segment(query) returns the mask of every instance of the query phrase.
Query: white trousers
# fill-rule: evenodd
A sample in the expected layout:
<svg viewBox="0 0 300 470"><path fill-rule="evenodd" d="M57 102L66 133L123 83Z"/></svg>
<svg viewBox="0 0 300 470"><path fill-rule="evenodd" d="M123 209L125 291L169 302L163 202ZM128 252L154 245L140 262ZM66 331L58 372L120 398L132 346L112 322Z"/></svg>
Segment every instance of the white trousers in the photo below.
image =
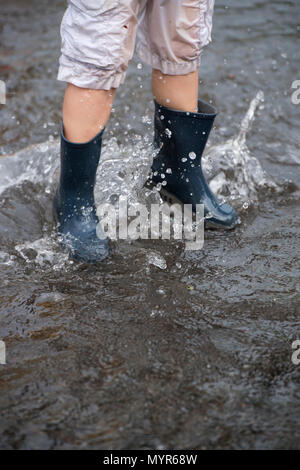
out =
<svg viewBox="0 0 300 470"><path fill-rule="evenodd" d="M170 75L182 75L195 71L199 66L202 49L211 41L211 34L214 0L70 0L62 21L61 28L62 44L58 79L68 82L83 88L104 89L116 88L124 81L127 68L133 55L137 36L137 52L141 60L152 67Z"/></svg>

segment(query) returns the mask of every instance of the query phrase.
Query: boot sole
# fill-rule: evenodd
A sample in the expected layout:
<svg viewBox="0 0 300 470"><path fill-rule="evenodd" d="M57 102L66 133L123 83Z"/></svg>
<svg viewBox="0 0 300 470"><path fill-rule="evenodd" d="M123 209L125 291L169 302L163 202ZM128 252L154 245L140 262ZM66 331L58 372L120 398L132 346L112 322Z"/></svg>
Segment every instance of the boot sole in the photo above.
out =
<svg viewBox="0 0 300 470"><path fill-rule="evenodd" d="M182 207L185 205L175 196L173 194L162 188L159 192L161 197L163 201L170 205L177 204L178 204ZM233 230L236 226L236 224L232 226L227 227L222 225L216 224L206 219L205 220L205 227L206 229L219 230ZM153 189L156 186L152 185L150 185L146 186Z"/></svg>

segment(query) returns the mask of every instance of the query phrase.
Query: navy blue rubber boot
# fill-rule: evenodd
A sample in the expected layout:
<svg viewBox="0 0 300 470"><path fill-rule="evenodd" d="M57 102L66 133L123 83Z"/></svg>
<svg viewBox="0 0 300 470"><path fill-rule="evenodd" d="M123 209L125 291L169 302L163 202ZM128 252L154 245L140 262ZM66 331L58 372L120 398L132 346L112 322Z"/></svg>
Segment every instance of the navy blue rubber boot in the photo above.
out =
<svg viewBox="0 0 300 470"><path fill-rule="evenodd" d="M68 250L71 258L87 263L94 263L104 260L109 254L109 241L104 235L97 216L94 198L94 189L97 169L100 157L103 131L90 141L85 143L73 143L67 140L63 134L63 126L61 126L61 167L59 184L54 199L54 214L60 236L61 245Z"/></svg>
<svg viewBox="0 0 300 470"><path fill-rule="evenodd" d="M226 203L221 203L212 193L204 176L201 165L201 158L216 115L216 108L202 101L198 101L198 113L178 111L162 106L155 102L155 143L160 149L158 155L154 158L151 174L147 183L148 186L158 186L163 200L172 203L191 204L194 212L196 211L196 204L204 204L205 226L210 228L232 229L240 222L237 214L233 208Z"/></svg>

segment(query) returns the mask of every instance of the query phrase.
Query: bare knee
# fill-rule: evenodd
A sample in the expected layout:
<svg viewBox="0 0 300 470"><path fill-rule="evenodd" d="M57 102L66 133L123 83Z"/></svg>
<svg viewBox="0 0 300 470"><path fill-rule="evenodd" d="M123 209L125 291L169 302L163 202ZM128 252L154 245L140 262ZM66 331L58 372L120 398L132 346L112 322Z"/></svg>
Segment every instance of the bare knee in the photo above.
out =
<svg viewBox="0 0 300 470"><path fill-rule="evenodd" d="M63 117L65 137L71 141L82 142L89 140L99 133L105 126L109 118L116 90L117 89L105 90L98 90L78 87L68 82L66 89L63 107Z"/></svg>
<svg viewBox="0 0 300 470"><path fill-rule="evenodd" d="M99 109L102 113L103 108L112 106L116 89L106 90L98 90L86 88L81 88L74 85L70 83L68 83L66 88L64 104L64 107L70 108L74 112L74 108L78 107L82 109L90 110L91 113Z"/></svg>

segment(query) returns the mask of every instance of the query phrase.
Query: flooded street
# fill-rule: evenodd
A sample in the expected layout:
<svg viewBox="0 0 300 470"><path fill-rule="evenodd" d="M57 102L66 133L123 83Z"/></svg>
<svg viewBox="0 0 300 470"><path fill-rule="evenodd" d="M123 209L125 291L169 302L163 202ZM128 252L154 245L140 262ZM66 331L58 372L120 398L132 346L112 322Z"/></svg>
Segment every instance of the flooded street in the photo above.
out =
<svg viewBox="0 0 300 470"><path fill-rule="evenodd" d="M58 131L64 85L56 81L60 42L59 27L65 6L65 1L25 0L2 1L0 25L0 77L7 85L7 104L0 107L0 339L6 343L6 365L0 365L0 449L300 449L300 366L292 363L292 341L300 339L299 300L300 105L292 104L292 83L300 78L299 36L300 32L300 6L298 1L218 0L215 10L213 41L204 51L200 73L200 97L215 104L219 111L206 155L205 165L213 189L237 209L243 222L232 232L207 231L202 251L186 251L183 241L114 241L112 257L99 265L89 266L71 261L58 247L52 216L52 199L57 180L59 157ZM126 194L131 202L150 201L156 196L143 188L153 153L151 146L153 110L149 67L140 67L138 58L134 56L125 83L118 91L111 120L106 131L96 190L96 201L115 201L118 194Z"/></svg>

